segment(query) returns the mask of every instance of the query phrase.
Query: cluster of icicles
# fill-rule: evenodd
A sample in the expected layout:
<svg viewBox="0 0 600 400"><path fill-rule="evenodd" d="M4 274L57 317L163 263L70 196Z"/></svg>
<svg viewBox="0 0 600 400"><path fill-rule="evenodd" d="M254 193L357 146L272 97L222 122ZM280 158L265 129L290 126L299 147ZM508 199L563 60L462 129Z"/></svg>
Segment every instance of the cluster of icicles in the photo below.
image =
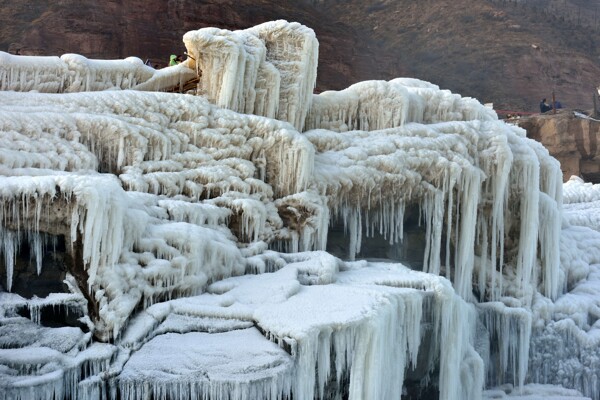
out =
<svg viewBox="0 0 600 400"><path fill-rule="evenodd" d="M0 90L9 91L35 91L43 93L70 93L74 92L129 89L144 90L158 90L174 87L183 83L195 76L194 72L184 65L168 68L158 71L144 64L142 60L136 57L129 57L123 60L93 60L77 54L66 54L60 57L52 56L45 57L37 56L16 56L0 51Z"/></svg>
<svg viewBox="0 0 600 400"><path fill-rule="evenodd" d="M116 343L95 348L90 335L73 339L80 351L73 350L59 363L52 363L56 350L29 359L23 355L29 348L0 349L0 363L11 371L1 392L16 398L74 397L99 398L185 398L199 396L240 399L329 397L348 391L350 399L399 397L407 369L417 367L422 335L432 339L422 378L424 385L438 365L440 399L478 399L485 383L526 383L532 325L531 308L540 297L551 303L567 289L569 274L560 268L562 177L559 165L540 144L526 138L522 130L499 121L494 112L477 102L415 79L362 82L340 92L311 93L316 80L318 43L311 28L279 20L236 32L209 28L187 33L183 39L192 58L172 72L151 72L134 60L100 62L71 55L58 58L0 56L0 250L7 273L6 288L10 290L19 249L28 242L40 271L48 236L64 235L74 255L80 243L86 285L70 280L71 291L90 295L98 305L97 315L83 316L97 339ZM134 367L152 358L143 348L167 334L222 334L226 342L228 332L258 328L276 344L275 359L246 381L234 380L232 370L215 372L206 379L160 379L161 374L178 374L171 364L151 379ZM394 247L402 244L406 211L417 206L426 232L423 274L392 264L344 263L324 253L307 251L326 250L329 222L342 221L347 233L349 261L360 257L362 237L380 234ZM111 88L154 90L166 87L165 81L191 72L200 76L198 96L144 91L89 91ZM1 292L0 318L17 318L15 309L29 302L16 295ZM475 338L483 328L489 341L476 348ZM267 248L306 252L289 256ZM51 85L42 70L61 78ZM87 91L83 93L28 93L29 89L41 92ZM211 366L189 366L196 374ZM209 288L212 294L189 298Z"/></svg>

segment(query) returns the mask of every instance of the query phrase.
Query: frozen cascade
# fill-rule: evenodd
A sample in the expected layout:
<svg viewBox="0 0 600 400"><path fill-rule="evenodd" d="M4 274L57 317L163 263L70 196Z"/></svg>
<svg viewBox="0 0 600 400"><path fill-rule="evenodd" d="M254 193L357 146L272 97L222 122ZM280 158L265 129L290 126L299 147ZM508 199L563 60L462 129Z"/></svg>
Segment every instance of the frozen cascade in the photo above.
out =
<svg viewBox="0 0 600 400"><path fill-rule="evenodd" d="M314 95L318 46L313 30L299 24L278 20L239 32L208 28L187 33L183 39L192 57L178 66L155 71L136 60L90 60L77 55L23 58L0 52L0 253L9 292L16 277L22 278L29 251L33 273L46 272L50 244L65 236L69 295L30 300L0 290L0 398L125 398L206 396L214 399L287 398L396 398L411 386L434 387L442 399L480 399L483 387L510 383L520 388L530 382L561 384L598 399L597 319L600 315L596 285L600 243L599 190L574 178L565 185L564 213L560 166L541 145L526 138L523 130L499 122L493 110L424 81L406 78L358 83L345 90ZM328 228L338 219L344 224L349 259L360 258L367 239L382 236L393 249L404 245L407 219L423 225L423 273L393 264L342 261L326 253ZM79 327L47 328L40 326L47 306L80 309ZM198 96L151 92L173 88L198 75ZM560 349L555 367L546 365L553 348ZM170 349L164 358L158 349Z"/></svg>
<svg viewBox="0 0 600 400"><path fill-rule="evenodd" d="M597 268L594 268L590 275L596 285L588 284L579 285L554 311L552 320L538 326L532 331L530 373L534 381L543 383L557 382L566 387L574 388L592 398L598 398L600 391L598 383L599 358L598 345L600 336L598 332L598 323L589 324L594 320L582 322L575 313L597 315L598 302L594 300L590 301L591 297L598 294L596 287L598 276ZM579 306L579 311L573 308ZM569 300L574 303L568 305Z"/></svg>
<svg viewBox="0 0 600 400"><path fill-rule="evenodd" d="M39 224L44 223L49 231L68 235L72 244L80 237L85 237L83 244L83 261L89 276L88 284L90 289L99 267L114 264L118 259L123 241L123 220L126 203L123 193L115 178L109 176L99 177L92 183L84 176L48 176L44 177L0 177L1 198L3 206L0 210L0 218L4 229L8 228L16 231L39 232L41 228ZM49 215L42 216L41 210L45 201L48 206L57 195L64 196L68 203L71 196L75 197L74 204L65 216L68 231L60 231L60 227L52 227L54 222ZM13 234L6 242L11 242L15 235ZM13 268L7 261L7 268ZM20 213L20 207L26 212ZM14 248L8 252L14 254ZM11 287L10 280L6 286ZM97 185L103 186L100 191ZM9 256L14 260L14 255ZM52 219L57 217L53 214Z"/></svg>
<svg viewBox="0 0 600 400"><path fill-rule="evenodd" d="M579 178L572 177L565 185L563 225L560 237L560 268L557 274L559 293L565 293L552 303L540 299L534 303L533 311L537 321L532 328L529 373L533 381L543 383L559 382L563 386L576 389L585 395L595 399L600 398L600 355L598 351L600 340L598 319L600 315L599 291L600 239L598 220L600 213L600 205L597 200L598 186L585 183Z"/></svg>
<svg viewBox="0 0 600 400"><path fill-rule="evenodd" d="M525 382L528 364L532 318L531 313L523 308L510 308L499 302L488 302L477 305L482 317L482 321L490 335L489 340L498 343L497 353L490 354L491 359L486 362L488 368L487 372L488 385L497 386L510 381L516 386L522 387Z"/></svg>
<svg viewBox="0 0 600 400"><path fill-rule="evenodd" d="M357 263L345 265L327 254L302 253L290 258L291 263L274 273L245 278L233 278L213 284L209 289L213 294L173 301L150 307L135 321L124 335L122 345L138 343L140 335L150 338L123 367L123 372L112 382L121 398L137 398L150 395L184 397L197 392L215 398L230 396L234 399L250 398L260 392L262 398L283 398L290 395L296 398L324 397L326 389L332 395L343 388L339 384L349 378L349 398L393 398L402 391L404 371L410 366L416 367L425 298L432 297L436 308L436 336L441 339L439 348L453 348L452 355L444 360L442 370L448 369L448 387L444 389L450 399L476 398L456 384L463 358L475 363L480 374L468 375L480 388L483 383L481 360L469 345L471 327L460 322L459 313L475 314L453 291L447 281L420 273L410 273L401 265ZM277 347L263 350L260 341L249 347L241 347L225 337L219 328L211 333L195 333L202 344L186 346L197 356L187 359L182 370L178 357L166 359L152 348L156 346L173 346L169 340L192 340L193 325L214 316L220 316L222 322L242 327L244 320L252 319L275 342L290 349L289 355ZM262 373L246 371L236 377L230 376L240 367L230 360L246 357L251 348L258 363L270 363ZM324 276L312 286L299 285L298 279L307 267L314 273L334 272ZM262 337L252 330L231 331L226 335L248 335L245 341L254 341ZM185 321L167 328L168 320L173 315L185 315ZM143 376L152 377L153 385L141 384ZM192 372L199 369L205 371L200 381ZM363 309L348 307L348 298L354 304L362 304ZM212 356L223 359L222 363L213 363ZM200 350L199 346L212 346L210 351ZM447 311L454 316L449 319L444 317Z"/></svg>
<svg viewBox="0 0 600 400"><path fill-rule="evenodd" d="M270 118L276 118L278 111L281 81L280 73L274 65L268 62L264 62L259 68L255 88L255 101L252 113Z"/></svg>
<svg viewBox="0 0 600 400"><path fill-rule="evenodd" d="M260 63L264 62L266 50L264 44L254 36L254 41L250 40L251 35L243 31L231 31L214 28L205 28L200 30L186 33L183 39L187 49L195 60L195 68L201 72L202 81L200 85L202 93L212 102L222 108L228 108L235 111L245 111L246 98L250 101L254 84L251 88L247 83L255 82Z"/></svg>
<svg viewBox="0 0 600 400"><path fill-rule="evenodd" d="M517 212L521 215L520 233L517 260L517 283L523 290L527 290L530 285L535 261L538 230L538 216L539 198L539 191L530 189L539 187L539 164L537 158L532 156L532 152L528 147L520 146L515 158L514 163L521 172L511 176L511 181L521 190L521 197L520 208Z"/></svg>
<svg viewBox="0 0 600 400"><path fill-rule="evenodd" d="M556 205L556 201L544 193L540 193L540 214L539 218L540 224L540 233L539 241L541 249L540 256L543 267L543 278L544 288L543 295L555 301L560 292L559 281L560 265L560 232L561 216Z"/></svg>
<svg viewBox="0 0 600 400"><path fill-rule="evenodd" d="M6 381L5 388L0 394L1 399L12 399L19 400L23 399L39 400L51 398L77 398L78 388L78 383L89 375L97 375L108 369L115 346L105 344L95 343L87 349L79 352L74 356L65 355L59 351L42 347L38 348L33 346L20 349L0 349L0 362L5 365L10 365L13 373L11 378ZM47 334L52 332L43 332Z"/></svg>
<svg viewBox="0 0 600 400"><path fill-rule="evenodd" d="M411 122L424 123L433 123L449 121L496 120L497 118L493 110L484 107L474 99L462 97L447 90L440 90L438 86L415 79L400 78L389 81L366 81L355 84L341 91L326 91L313 96L313 101L306 120L306 129L326 129L338 132L361 130L369 131L402 126L403 124Z"/></svg>
<svg viewBox="0 0 600 400"><path fill-rule="evenodd" d="M6 111L0 121L1 127L4 133L0 140L0 158L3 175L16 175L18 170L32 174L31 169L52 170L56 171L93 170L98 169L98 159L82 144L70 142L68 138L61 139L54 134L52 130L66 129L73 129L75 125L63 119L55 119L53 129L48 131L41 129L22 118L22 114Z"/></svg>
<svg viewBox="0 0 600 400"><path fill-rule="evenodd" d="M461 297L466 298L472 293L472 281L475 233L477 214L477 205L479 201L479 196L481 177L478 173L465 173L460 184L462 195L460 199L460 211L457 210L457 216L460 215L460 227L457 223L456 231L458 235L458 243L456 253L456 268L454 281L457 292Z"/></svg>
<svg viewBox="0 0 600 400"><path fill-rule="evenodd" d="M302 130L307 112L310 107L312 92L316 82L318 43L313 30L299 24L281 20L266 23L242 31L232 31L214 28L206 28L186 33L183 39L189 54L194 58L190 63L200 78L199 91L213 103L221 107L241 112L252 113L290 122L296 129Z"/></svg>
<svg viewBox="0 0 600 400"><path fill-rule="evenodd" d="M154 72L152 68L145 65L142 60L136 57L131 57L124 60L90 60L82 56L75 54L66 54L60 57L67 64L68 76L66 84L67 88L65 91L70 92L93 91L104 90L116 88L123 89L129 89L151 78Z"/></svg>
<svg viewBox="0 0 600 400"><path fill-rule="evenodd" d="M121 178L132 190L147 191L150 187L157 195L164 191L171 196L181 194L209 197L216 191L235 190L248 193L263 183L254 179L255 172L264 165L266 179L277 193L292 194L307 188L313 163L314 149L307 140L285 123L247 115L242 115L213 107L200 97L186 96L185 101L178 95L155 93L149 94L127 91L122 92L86 93L61 96L60 100L51 95L11 93L3 92L3 111L21 110L34 100L41 113L28 136L37 134L35 130L53 129L53 120L64 121L65 129L69 126L69 131L57 130L52 140L68 139L72 142L82 142L96 154L111 173L122 173ZM13 116L19 126L33 114L20 111ZM258 163L253 170L251 166L244 167L240 159ZM168 166L155 162L173 160ZM177 192L168 193L170 186ZM115 158L122 163L113 164ZM181 183L171 181L177 177ZM6 128L13 129L12 123ZM260 191L270 191L266 187ZM195 190L202 189L199 194Z"/></svg>
<svg viewBox="0 0 600 400"><path fill-rule="evenodd" d="M13 114L6 128L11 129L27 126L23 139L33 139L44 135L49 142L63 146L59 157L50 158L40 167L74 170L94 168L99 164L109 171L125 170L120 179L126 184L140 181L131 179L128 172L135 164L148 171L147 175L158 178L157 171L173 171L154 185L146 185L146 191L176 195L190 189L196 199L216 193L229 194L213 200L215 205L205 204L224 213L223 205L241 213L241 236L269 238L281 223L274 206L269 201L273 195L273 189L262 181L253 178L256 169L252 165L254 147L262 154L260 167L265 169L265 177L278 172L281 167L273 168L271 163L264 164L264 157L289 164L290 170L305 170L307 175L296 174L298 181L278 179L278 173L273 179L283 185L278 191L295 191L303 187L310 176L310 169L302 166L311 163L312 148L301 136L288 134L285 123L279 133L284 139L250 137L247 147L238 147L244 139L243 135L263 131L270 135L274 126L266 121L251 119L252 128L234 123L226 114L218 113L208 120L210 107L203 99L189 97L201 107L191 106L190 111L201 116L197 126L204 127L212 121L226 126L233 131L228 152L203 155L193 151L205 141L207 146L215 139L225 144L222 127L218 136L213 128L205 129L207 136L201 136L181 121L181 112L176 115L164 113L171 107L162 100L157 100L152 108L144 95L129 92L101 94L104 99L86 94L74 95L63 103L66 109L75 111L73 120L68 117L69 112L60 112L53 106L55 98L37 97L40 114L36 125L26 125L25 120L32 117L32 113L18 112ZM118 285L111 281L133 274L137 268L119 264L122 270L109 271L97 283L101 286L108 285L103 295L97 299L99 316L103 321L96 334L115 335L139 301L150 304L166 295L193 293L215 277L227 276L227 269L183 283L182 278L188 273L197 274L196 266L188 270L182 256L169 249L170 245L161 240L157 242L141 239L147 217L140 219L139 212L127 211L133 219L143 222L127 226L128 245L124 252L114 251L112 257L126 257L128 262L146 267L147 272L137 278L159 287L151 290L132 290L136 285ZM19 243L13 232L3 230L4 257L8 260L7 279L11 281L13 260ZM4 105L12 110L21 108L31 100L30 95L8 94ZM124 116L122 120L106 118L106 114L114 112L118 110L128 109L133 113L137 108L139 115ZM89 159L86 164L67 163L73 154L82 153L81 149L87 149L83 155ZM95 177L86 172L78 180L98 188ZM170 206L169 213L159 213L158 218L182 220ZM178 186L167 180L178 172L183 175ZM98 262L91 260L90 283L94 280ZM317 243L306 230L303 241L308 246ZM232 204L229 191L235 188L241 192ZM239 173L245 181L222 181ZM190 217L185 222L204 224L209 221ZM198 172L192 175L186 168L187 162L195 166ZM20 146L35 155L41 148ZM18 173L15 167L10 174L34 173L34 168ZM86 253L90 243L84 234L83 246ZM139 256L130 252L134 245L143 253ZM262 217L255 221L256 209L262 209ZM91 254L98 255L99 246L93 244ZM259 147L263 139L269 147L266 151ZM224 259L235 260L236 250ZM221 263L224 258L210 258L211 262ZM176 95L164 95L166 99L170 98L178 103ZM232 215L230 211L221 218L222 223ZM110 233L97 223L94 229ZM301 150L287 144L288 140L299 145ZM203 249L214 254L215 248L210 246ZM116 242L121 237L116 231L112 237ZM243 264L229 270L243 271ZM141 102L148 106L142 109L135 105ZM110 254L110 248L103 245L106 255ZM39 209L44 203L32 201ZM4 158L10 167L13 158ZM321 228L321 248L325 230ZM117 158L117 164L108 164L113 158ZM173 274L169 271L173 267L180 272ZM90 196L92 200L100 200L101 196ZM167 257L166 263L154 259ZM37 232L40 228L36 227L27 231ZM162 235L154 229L152 235ZM242 158L248 159L245 164L241 164ZM55 185L48 183L49 188L54 189ZM169 157L173 157L173 162L167 162ZM145 188L136 184L137 190ZM72 179L66 177L50 179ZM111 202L104 202L107 208ZM197 180L206 177L204 182ZM11 141L6 143L25 143Z"/></svg>
<svg viewBox="0 0 600 400"><path fill-rule="evenodd" d="M60 57L16 56L0 51L0 90L11 90L24 92L33 91L48 93L94 91L114 89L161 90L171 88L195 77L195 73L184 65L168 68L158 71L144 64L142 60L136 57L129 57L123 60L94 60L75 54L66 54Z"/></svg>
<svg viewBox="0 0 600 400"><path fill-rule="evenodd" d="M62 91L67 75L67 66L60 58L55 56L49 57L15 56L4 52L0 52L0 90L5 90L26 91L35 90L42 92L54 93Z"/></svg>
<svg viewBox="0 0 600 400"><path fill-rule="evenodd" d="M500 297L500 289L502 284L496 285L496 274L497 266L502 266L504 262L503 254L505 234L504 225L504 213L508 208L509 178L513 160L513 156L508 143L508 137L503 135L491 136L489 148L484 150L480 161L484 172L490 179L484 186L481 201L491 205L491 212L480 216L481 229L477 244L480 245L481 253L479 265L475 264L475 270L478 276L478 289L480 293L480 300L484 299L487 293L493 302ZM496 127L486 122L481 128L491 133ZM449 211L448 226L451 222ZM447 252L449 252L449 243L447 243ZM488 288L488 278L491 282ZM491 274L491 279L487 276Z"/></svg>
<svg viewBox="0 0 600 400"><path fill-rule="evenodd" d="M140 299L144 297L148 303L174 291L185 293L194 292L213 279L231 274L236 270L240 273L240 256L237 249L232 243L228 232L181 223L157 225L153 230L149 230L147 217L140 219L140 212L126 211L130 199L122 190L113 176L70 175L64 176L31 177L26 185L23 178L3 177L1 187L4 207L2 209L3 233L7 228L25 232L45 231L70 238L71 247L82 245L82 259L87 276L87 286L81 289L92 293L100 287L105 288L94 297L98 304L97 335L116 335ZM18 242L11 232L10 240L5 240L5 260L13 262ZM123 274L131 274L139 268L138 263L149 266L134 281L130 278L128 283L122 280ZM134 265L121 265L121 269L112 269L122 256L130 258ZM201 239L209 236L209 241L199 241L197 246L189 244L184 240L196 237ZM7 287L10 288L12 264L7 263ZM140 292L136 285L143 284L144 280L153 286ZM47 213L39 212L44 204L57 212ZM142 254L140 258L131 252L135 245ZM68 202L53 200L58 194ZM17 211L22 207L30 212L21 214ZM171 231L177 231L176 237L171 239ZM153 239L145 239L143 235L151 235ZM183 279L189 274L193 279Z"/></svg>
<svg viewBox="0 0 600 400"><path fill-rule="evenodd" d="M519 269L522 288L530 287L538 239L538 191L524 189L507 195L511 184L522 188L525 182L534 182L534 187L539 187L539 159L544 156L535 146L501 123L492 121L473 121L463 124L452 122L426 125L408 124L401 127L367 132L359 131L336 133L324 130L306 131L305 136L316 146L315 170L317 187L321 193L329 198L332 215L342 219L350 237L350 258L360 252L363 224L367 235L376 229L393 243L401 242L404 205L416 201L424 206L427 234L425 271L439 271L441 240L440 221L446 220L446 265L450 265L449 252L452 241L457 250L454 255L455 273L452 279L459 294L466 298L471 294L475 260L475 244L481 260L477 270L481 295L499 296L505 291L502 275L487 272L503 264L505 233L518 237L518 241L507 245L519 249ZM508 199L513 207L518 204L529 220L536 222L515 228L520 235L505 231L504 217L510 211ZM561 203L554 186L548 186L554 201L547 204L557 216ZM557 259L555 253L541 259L545 266L556 269ZM558 225L554 221L552 226L543 225L556 244ZM556 176L559 164L547 164L547 175ZM442 192L430 201L428 193ZM446 203L446 217L439 202ZM379 157L367 157L377 153Z"/></svg>
<svg viewBox="0 0 600 400"><path fill-rule="evenodd" d="M440 261L444 208L444 198L445 192L439 190L433 189L425 196L424 207L424 214L426 229L426 246L424 258L424 271L438 276L440 273L441 259ZM400 232L399 240L402 240L402 232ZM391 236L390 241L395 240ZM396 221L397 224L401 221Z"/></svg>
<svg viewBox="0 0 600 400"><path fill-rule="evenodd" d="M296 22L290 23L284 20L266 22L248 29L249 32L259 37L265 44L267 51L266 58L279 72L280 78L279 101L276 119L289 122L299 131L303 130L307 113L311 106L312 93L316 83L319 44L313 30Z"/></svg>

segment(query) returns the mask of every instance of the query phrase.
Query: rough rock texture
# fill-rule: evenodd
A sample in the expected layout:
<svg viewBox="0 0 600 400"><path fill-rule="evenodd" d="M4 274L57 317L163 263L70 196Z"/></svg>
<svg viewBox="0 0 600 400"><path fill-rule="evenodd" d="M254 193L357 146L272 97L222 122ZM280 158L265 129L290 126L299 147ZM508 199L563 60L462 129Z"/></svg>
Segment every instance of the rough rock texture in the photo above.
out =
<svg viewBox="0 0 600 400"><path fill-rule="evenodd" d="M527 136L541 142L549 151L551 155L560 161L565 182L573 175L582 177L586 182L600 183L600 152L598 148L598 142L600 138L600 120L586 118L583 114L568 110L559 110L558 114L547 113L533 116L520 121L518 125L527 130Z"/></svg>
<svg viewBox="0 0 600 400"><path fill-rule="evenodd" d="M269 20L284 19L299 22L314 29L320 44L317 90L342 89L358 81L409 76L430 81L463 95L494 103L497 110L536 111L540 98L549 97L553 88L562 104L569 107L591 108L593 87L598 86L600 45L599 27L591 28L556 11L527 2L464 0L397 0L330 0L316 1L224 0L114 1L71 0L24 2L0 0L0 50L24 54L55 55L78 53L90 58L122 58L136 56L165 66L170 54L182 54L185 50L181 38L188 31L210 26L231 29L243 29ZM582 13L594 14L592 1Z"/></svg>

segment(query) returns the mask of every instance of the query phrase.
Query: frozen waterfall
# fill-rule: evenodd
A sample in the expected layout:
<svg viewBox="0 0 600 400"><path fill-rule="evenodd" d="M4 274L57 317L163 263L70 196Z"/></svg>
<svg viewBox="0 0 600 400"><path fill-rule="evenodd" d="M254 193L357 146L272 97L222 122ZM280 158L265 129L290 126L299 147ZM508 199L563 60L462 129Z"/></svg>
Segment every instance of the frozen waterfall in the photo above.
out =
<svg viewBox="0 0 600 400"><path fill-rule="evenodd" d="M600 189L574 178L563 186L559 163L521 129L500 122L492 109L432 84L409 78L358 83L344 90L314 94L319 45L312 28L276 20L238 32L208 27L185 34L183 40L191 57L180 65L155 71L134 57L123 60L91 60L73 53L57 57L25 57L0 54L0 399L313 399L415 399L422 394L448 400L503 398L532 394L545 398L600 398L600 210ZM193 79L199 80L191 93L167 93Z"/></svg>

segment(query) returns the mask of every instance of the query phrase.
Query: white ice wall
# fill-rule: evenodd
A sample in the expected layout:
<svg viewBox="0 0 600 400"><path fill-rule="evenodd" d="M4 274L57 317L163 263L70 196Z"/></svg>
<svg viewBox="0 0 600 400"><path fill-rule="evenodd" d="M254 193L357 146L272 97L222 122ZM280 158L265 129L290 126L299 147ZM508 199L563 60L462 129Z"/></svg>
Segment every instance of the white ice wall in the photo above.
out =
<svg viewBox="0 0 600 400"><path fill-rule="evenodd" d="M267 50L266 59L273 64L280 74L279 104L276 119L290 122L299 131L303 130L306 116L311 105L313 90L316 84L319 45L313 30L296 22L290 23L284 20L280 20L263 23L247 30L259 37L265 44Z"/></svg>
<svg viewBox="0 0 600 400"><path fill-rule="evenodd" d="M262 24L246 30L232 31L214 28L206 28L185 33L183 39L189 54L195 59L195 67L200 77L199 92L216 105L236 111L257 114L289 122L298 130L303 130L305 118L311 103L313 89L315 85L318 54L318 42L312 29L296 23L280 20Z"/></svg>

